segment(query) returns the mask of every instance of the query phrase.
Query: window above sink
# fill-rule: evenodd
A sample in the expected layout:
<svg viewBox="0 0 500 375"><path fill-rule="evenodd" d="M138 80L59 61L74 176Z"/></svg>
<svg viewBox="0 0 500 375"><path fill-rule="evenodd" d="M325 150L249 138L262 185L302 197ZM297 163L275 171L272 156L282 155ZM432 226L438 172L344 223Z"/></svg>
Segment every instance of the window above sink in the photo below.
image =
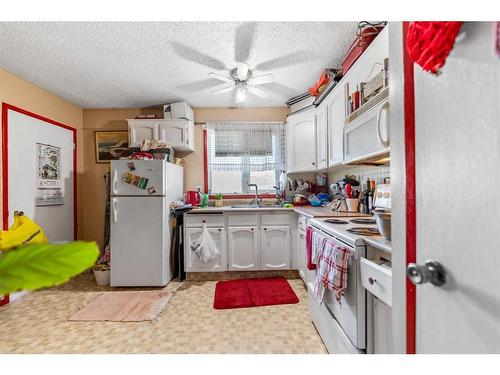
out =
<svg viewBox="0 0 500 375"><path fill-rule="evenodd" d="M281 171L285 169L285 143L284 122L220 122L205 124L204 133L205 165L205 189L209 194L222 193L227 199L232 196L239 197L253 194L248 184L257 184L263 197L275 195L273 187L277 185Z"/></svg>

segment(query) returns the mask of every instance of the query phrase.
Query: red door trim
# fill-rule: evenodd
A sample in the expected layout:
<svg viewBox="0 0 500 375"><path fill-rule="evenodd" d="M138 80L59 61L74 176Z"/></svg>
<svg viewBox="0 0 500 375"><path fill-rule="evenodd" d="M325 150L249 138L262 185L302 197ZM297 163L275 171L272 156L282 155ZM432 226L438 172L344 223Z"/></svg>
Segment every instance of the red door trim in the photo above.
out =
<svg viewBox="0 0 500 375"><path fill-rule="evenodd" d="M204 193L208 193L208 166L207 147L207 130L203 128L203 143L204 163Z"/></svg>
<svg viewBox="0 0 500 375"><path fill-rule="evenodd" d="M3 223L3 229L8 230L8 148L8 111L10 110L35 118L56 126L72 131L73 135L73 140L74 146L73 153L74 187L74 192L73 196L74 200L74 213L73 217L74 223L74 239L77 239L77 129L59 122L53 120L28 111L23 109L6 103L2 103L2 170L3 178L2 183L3 195L2 193L3 201L2 213Z"/></svg>
<svg viewBox="0 0 500 375"><path fill-rule="evenodd" d="M406 264L416 262L416 187L415 164L415 115L414 80L414 66L409 57L406 38L409 24L409 22L403 22L403 53L404 75L404 97L405 147L406 197ZM416 293L415 286L406 277L406 353L411 354L416 354Z"/></svg>

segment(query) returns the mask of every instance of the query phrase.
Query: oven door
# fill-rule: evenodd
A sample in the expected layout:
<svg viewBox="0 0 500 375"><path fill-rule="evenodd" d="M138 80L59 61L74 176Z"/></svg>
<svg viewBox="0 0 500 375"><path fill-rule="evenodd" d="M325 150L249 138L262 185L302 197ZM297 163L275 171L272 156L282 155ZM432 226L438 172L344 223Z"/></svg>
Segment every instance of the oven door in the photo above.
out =
<svg viewBox="0 0 500 375"><path fill-rule="evenodd" d="M341 246L349 248L354 252L349 262L348 273L347 290L338 302L333 291L329 289L325 290L323 302L342 328L354 346L359 349L366 349L366 292L361 283L360 270L360 257L365 255L365 247L359 246L355 249L342 241L327 234L320 230L329 240Z"/></svg>

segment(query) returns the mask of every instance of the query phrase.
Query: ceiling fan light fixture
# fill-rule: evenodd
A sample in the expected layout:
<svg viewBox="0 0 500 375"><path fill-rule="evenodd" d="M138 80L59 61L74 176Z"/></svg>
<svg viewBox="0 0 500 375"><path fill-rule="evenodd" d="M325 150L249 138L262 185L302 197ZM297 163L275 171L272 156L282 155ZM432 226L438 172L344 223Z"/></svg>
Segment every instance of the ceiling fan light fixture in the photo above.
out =
<svg viewBox="0 0 500 375"><path fill-rule="evenodd" d="M241 103L245 101L247 93L246 87L243 85L237 85L236 90L236 98L235 96L236 103Z"/></svg>

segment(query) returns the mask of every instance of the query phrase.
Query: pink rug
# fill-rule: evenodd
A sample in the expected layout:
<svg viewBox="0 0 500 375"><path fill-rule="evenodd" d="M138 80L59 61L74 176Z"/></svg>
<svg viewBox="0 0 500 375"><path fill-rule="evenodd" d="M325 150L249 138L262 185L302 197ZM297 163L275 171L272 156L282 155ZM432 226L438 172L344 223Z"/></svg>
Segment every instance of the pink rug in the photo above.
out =
<svg viewBox="0 0 500 375"><path fill-rule="evenodd" d="M74 321L150 321L156 318L166 306L170 299L173 293L159 290L161 291L134 291L106 292L101 294L88 304L82 308L67 320Z"/></svg>

